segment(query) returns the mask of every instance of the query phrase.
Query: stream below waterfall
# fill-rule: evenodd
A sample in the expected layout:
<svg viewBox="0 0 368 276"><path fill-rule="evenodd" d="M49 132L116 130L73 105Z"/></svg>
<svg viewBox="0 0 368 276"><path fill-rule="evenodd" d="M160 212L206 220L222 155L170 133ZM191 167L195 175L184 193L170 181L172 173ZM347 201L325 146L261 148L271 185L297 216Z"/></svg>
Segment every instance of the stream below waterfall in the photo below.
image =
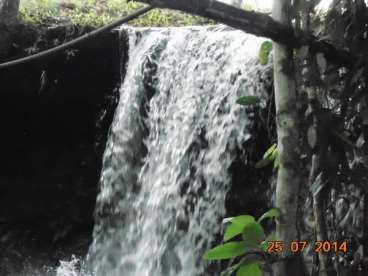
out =
<svg viewBox="0 0 368 276"><path fill-rule="evenodd" d="M216 266L209 266L201 257L205 251L211 247L222 229L221 222L226 215L225 196L231 185L230 167L234 159L234 155L251 136L249 129L252 119L248 115L246 108L236 104L238 97L247 95L263 96L267 94L264 83L258 80L269 72L270 66L260 66L257 58L262 39L221 26L210 27L176 28L122 28L129 40L129 59L124 80L120 89L120 99L111 128L103 160L100 188L95 211L96 218L92 243L82 269L89 272L78 272L80 264L74 259L69 262L62 262L57 271L58 276L86 275L107 276L181 276L216 275Z"/></svg>

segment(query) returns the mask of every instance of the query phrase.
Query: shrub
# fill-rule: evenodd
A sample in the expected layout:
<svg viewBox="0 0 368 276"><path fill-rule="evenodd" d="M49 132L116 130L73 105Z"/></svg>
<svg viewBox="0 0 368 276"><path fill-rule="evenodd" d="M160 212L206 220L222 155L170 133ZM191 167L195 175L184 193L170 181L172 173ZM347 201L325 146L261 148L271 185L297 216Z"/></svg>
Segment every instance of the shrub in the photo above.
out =
<svg viewBox="0 0 368 276"><path fill-rule="evenodd" d="M23 0L20 9L21 18L27 23L38 25L47 25L69 23L80 25L87 25L96 27L104 25L129 14L136 9L143 5L136 2L130 2L119 0L78 0L70 1L44 0ZM178 26L199 25L210 24L211 21L199 17L187 15L181 12L156 9L137 19L130 22L130 25L137 26Z"/></svg>

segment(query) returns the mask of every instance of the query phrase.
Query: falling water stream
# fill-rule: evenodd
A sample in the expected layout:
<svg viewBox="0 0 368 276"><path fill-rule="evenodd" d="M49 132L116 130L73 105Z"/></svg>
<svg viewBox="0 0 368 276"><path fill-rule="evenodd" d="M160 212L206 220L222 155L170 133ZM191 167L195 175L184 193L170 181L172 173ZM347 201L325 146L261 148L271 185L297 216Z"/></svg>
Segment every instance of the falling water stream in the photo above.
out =
<svg viewBox="0 0 368 276"><path fill-rule="evenodd" d="M228 170L234 159L234 154L251 136L249 129L250 121L245 108L236 104L238 97L246 95L265 95L265 87L259 80L269 67L259 65L257 59L259 48L263 40L229 28L219 27L149 29L123 28L129 39L129 59L126 76L120 90L120 100L110 132L104 156L100 190L97 200L94 237L86 262L92 276L184 276L207 275L206 264L201 258L205 250L211 247L217 233L221 232L221 221L226 214L225 205L225 196L231 184L231 177ZM59 269L59 275L73 275Z"/></svg>

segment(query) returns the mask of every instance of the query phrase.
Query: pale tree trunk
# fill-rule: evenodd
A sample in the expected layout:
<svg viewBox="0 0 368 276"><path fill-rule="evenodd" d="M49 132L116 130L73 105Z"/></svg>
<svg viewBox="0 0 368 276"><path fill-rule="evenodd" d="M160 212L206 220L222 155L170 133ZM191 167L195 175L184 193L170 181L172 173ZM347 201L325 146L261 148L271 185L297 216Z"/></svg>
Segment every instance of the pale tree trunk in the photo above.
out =
<svg viewBox="0 0 368 276"><path fill-rule="evenodd" d="M9 24L13 24L17 21L19 5L20 0L0 0L0 22L2 23Z"/></svg>
<svg viewBox="0 0 368 276"><path fill-rule="evenodd" d="M280 209L280 215L276 221L276 237L284 243L284 249L282 253L283 260L275 265L276 276L282 276L291 275L295 276L302 275L302 268L299 256L293 256L289 250L291 241L298 241L297 225L298 201L299 186L301 181L299 155L299 139L300 135L298 127L297 100L296 86L294 76L294 69L293 52L291 48L287 46L275 43L274 46L274 81L276 112L278 143L278 149L280 161L278 172L276 192L276 207ZM274 2L273 11L273 19L285 25L291 26L291 20L289 13L291 7L290 0L279 0Z"/></svg>
<svg viewBox="0 0 368 276"><path fill-rule="evenodd" d="M10 37L13 27L17 24L18 20L18 14L19 4L20 0L0 0L0 59L4 58L7 54L11 45Z"/></svg>

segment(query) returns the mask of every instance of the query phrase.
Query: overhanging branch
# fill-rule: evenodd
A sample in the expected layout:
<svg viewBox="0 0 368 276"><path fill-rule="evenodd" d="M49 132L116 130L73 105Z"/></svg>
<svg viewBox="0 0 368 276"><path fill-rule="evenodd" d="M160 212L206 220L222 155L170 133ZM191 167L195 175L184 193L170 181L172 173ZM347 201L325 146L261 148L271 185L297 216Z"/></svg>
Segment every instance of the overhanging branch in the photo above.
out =
<svg viewBox="0 0 368 276"><path fill-rule="evenodd" d="M227 25L254 35L265 37L282 44L286 44L294 48L299 48L303 46L309 46L311 51L324 53L325 57L329 62L349 68L353 67L357 57L345 50L336 47L327 41L321 40L314 36L308 33L300 31L296 32L292 29L274 20L268 15L256 12L239 9L215 0L137 0L159 8L165 8L179 10L191 14L202 16Z"/></svg>
<svg viewBox="0 0 368 276"><path fill-rule="evenodd" d="M0 63L0 72L7 69L30 63L34 61L38 61L42 60L76 46L83 42L94 39L96 37L119 26L144 14L155 8L151 6L147 6L137 10L121 19L88 33L73 40L60 45L50 49L37 53L33 55L10 61L4 63Z"/></svg>

